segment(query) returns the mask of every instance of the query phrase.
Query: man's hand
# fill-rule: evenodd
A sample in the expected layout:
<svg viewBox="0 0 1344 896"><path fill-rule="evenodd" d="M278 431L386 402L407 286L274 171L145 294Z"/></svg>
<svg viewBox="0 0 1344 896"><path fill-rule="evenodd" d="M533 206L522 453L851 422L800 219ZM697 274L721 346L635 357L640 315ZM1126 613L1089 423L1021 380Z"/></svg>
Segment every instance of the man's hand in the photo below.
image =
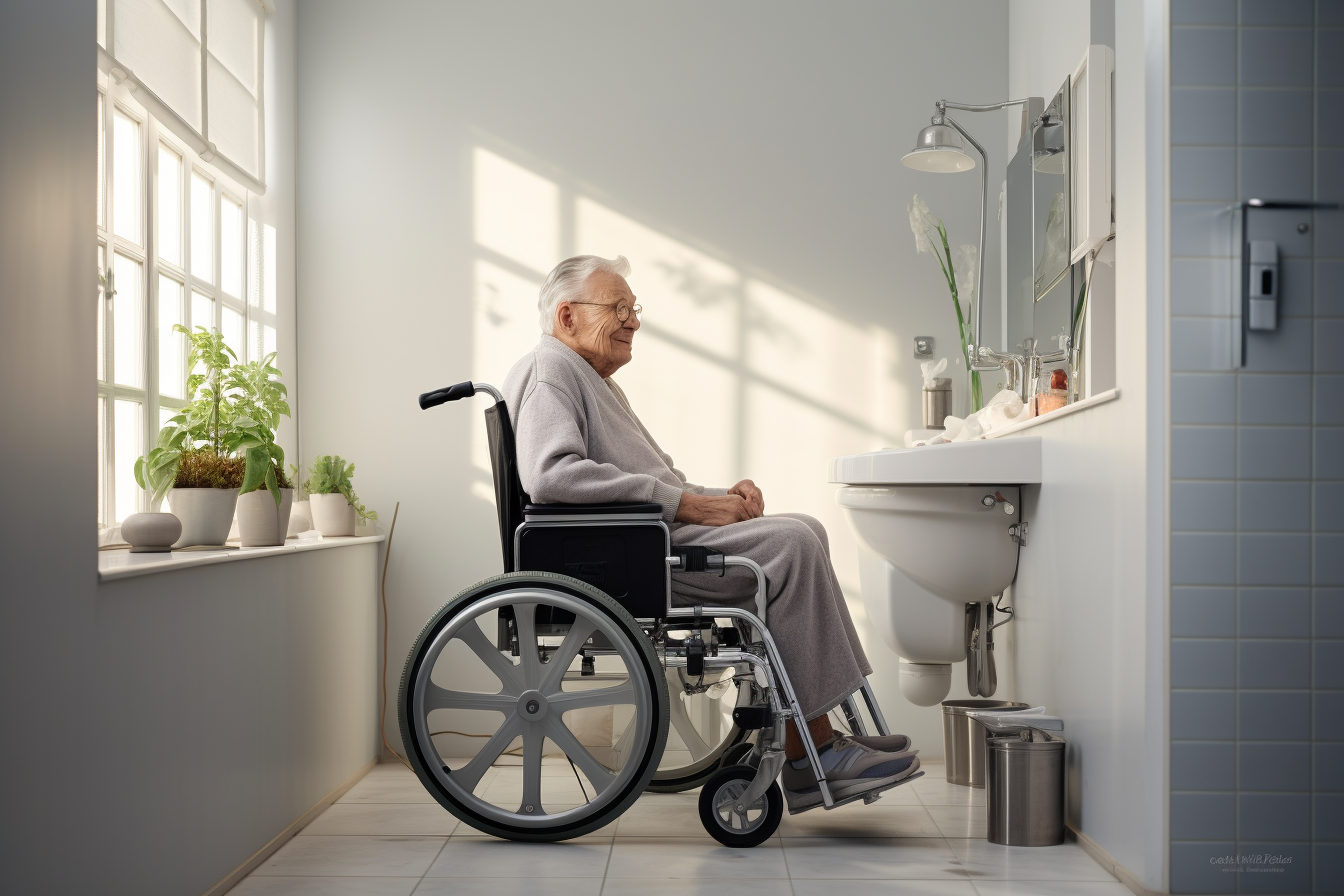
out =
<svg viewBox="0 0 1344 896"><path fill-rule="evenodd" d="M675 521L691 524L711 526L722 526L750 519L761 514L751 512L748 501L740 494L731 494L720 496L703 496L684 490L675 515Z"/></svg>
<svg viewBox="0 0 1344 896"><path fill-rule="evenodd" d="M762 492L749 478L738 483L728 490L729 494L742 497L746 502L752 518L761 517L764 513L764 500Z"/></svg>

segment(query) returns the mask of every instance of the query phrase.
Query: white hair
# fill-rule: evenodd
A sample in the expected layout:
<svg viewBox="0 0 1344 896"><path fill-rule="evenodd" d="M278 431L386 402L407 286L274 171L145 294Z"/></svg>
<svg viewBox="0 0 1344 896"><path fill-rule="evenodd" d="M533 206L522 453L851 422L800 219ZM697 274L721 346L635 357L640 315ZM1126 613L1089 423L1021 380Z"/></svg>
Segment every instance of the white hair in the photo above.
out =
<svg viewBox="0 0 1344 896"><path fill-rule="evenodd" d="M586 282L593 273L604 272L628 278L631 268L629 262L622 254L613 259L606 259L592 255L580 255L562 261L549 273L540 290L538 304L541 332L547 335L553 334L556 311L559 304L566 301L575 302L583 300L586 293Z"/></svg>

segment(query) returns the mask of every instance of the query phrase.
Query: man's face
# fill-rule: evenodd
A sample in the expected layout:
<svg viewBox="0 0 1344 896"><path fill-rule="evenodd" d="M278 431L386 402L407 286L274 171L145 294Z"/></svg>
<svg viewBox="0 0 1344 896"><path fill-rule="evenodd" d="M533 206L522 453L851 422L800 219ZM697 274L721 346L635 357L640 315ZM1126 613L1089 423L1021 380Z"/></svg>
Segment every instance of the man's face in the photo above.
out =
<svg viewBox="0 0 1344 896"><path fill-rule="evenodd" d="M571 303L574 325L572 347L582 356L604 377L609 376L632 359L633 336L641 324L632 310L624 322L618 319L617 310L622 304L633 310L636 298L623 277L605 272L597 272L590 276L586 283L584 302L593 304Z"/></svg>

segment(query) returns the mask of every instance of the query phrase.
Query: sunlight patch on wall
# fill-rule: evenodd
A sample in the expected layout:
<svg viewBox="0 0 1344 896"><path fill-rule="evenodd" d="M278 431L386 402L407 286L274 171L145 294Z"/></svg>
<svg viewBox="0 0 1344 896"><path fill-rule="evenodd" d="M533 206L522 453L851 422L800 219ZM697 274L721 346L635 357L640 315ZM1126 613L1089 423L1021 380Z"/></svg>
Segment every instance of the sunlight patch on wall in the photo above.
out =
<svg viewBox="0 0 1344 896"><path fill-rule="evenodd" d="M576 200L576 254L590 253L608 257L624 254L632 264L631 287L646 310L645 321L670 333L674 333L701 349L729 360L737 355L741 276L734 268L582 196Z"/></svg>
<svg viewBox="0 0 1344 896"><path fill-rule="evenodd" d="M534 347L539 337L537 298L540 281L514 274L488 261L478 259L474 264L473 337L474 352L471 376L474 382L486 382L502 389L506 375L515 362ZM491 468L484 419L480 413L473 413L471 447L473 465L488 474Z"/></svg>
<svg viewBox="0 0 1344 896"><path fill-rule="evenodd" d="M560 260L560 191L555 183L478 146L473 153L473 208L474 238L478 244L543 275Z"/></svg>
<svg viewBox="0 0 1344 896"><path fill-rule="evenodd" d="M749 280L746 286L747 320L746 360L751 370L767 381L778 382L782 388L805 396L840 413L854 421L863 421L867 428L891 432L906 415L895 380L895 340L887 331L867 326L867 321L842 319L758 280Z"/></svg>

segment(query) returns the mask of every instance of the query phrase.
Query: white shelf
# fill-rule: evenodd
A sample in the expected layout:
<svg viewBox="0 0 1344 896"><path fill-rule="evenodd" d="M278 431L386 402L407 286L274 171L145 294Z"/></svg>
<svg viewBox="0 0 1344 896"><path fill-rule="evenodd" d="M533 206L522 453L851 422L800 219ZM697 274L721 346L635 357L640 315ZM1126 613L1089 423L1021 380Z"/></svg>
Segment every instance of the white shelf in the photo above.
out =
<svg viewBox="0 0 1344 896"><path fill-rule="evenodd" d="M381 534L367 536L339 537L291 538L283 545L263 547L248 547L228 546L210 549L178 551L163 553L130 553L129 548L99 551L98 564L100 582L155 573L228 562L235 562L267 557L381 542L386 536Z"/></svg>

